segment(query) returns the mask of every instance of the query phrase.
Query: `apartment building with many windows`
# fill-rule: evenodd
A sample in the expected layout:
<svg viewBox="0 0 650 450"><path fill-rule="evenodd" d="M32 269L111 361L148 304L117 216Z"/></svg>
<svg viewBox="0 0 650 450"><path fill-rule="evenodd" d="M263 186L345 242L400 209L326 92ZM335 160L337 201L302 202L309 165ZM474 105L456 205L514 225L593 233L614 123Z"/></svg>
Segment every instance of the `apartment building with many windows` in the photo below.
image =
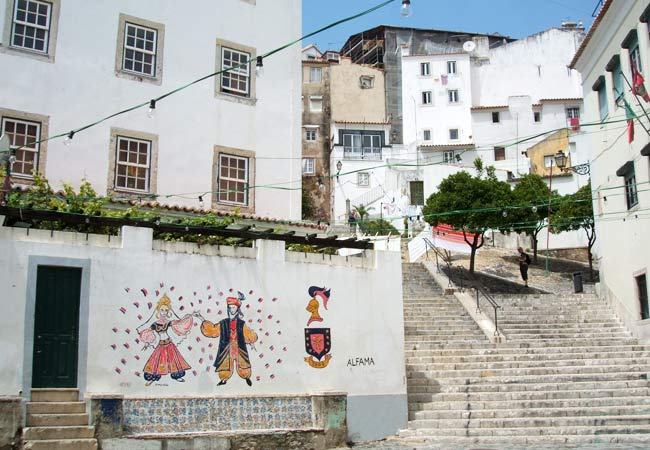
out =
<svg viewBox="0 0 650 450"><path fill-rule="evenodd" d="M582 74L585 105L585 120L599 124L589 138L593 201L600 276L600 295L608 299L629 328L640 337L646 340L650 338L650 309L648 305L648 269L650 265L650 246L647 236L647 211L650 206L650 197L647 186L650 181L650 141L648 115L648 104L643 97L648 85L647 79L650 73L650 7L647 2L639 0L623 2L607 0L603 5L590 31L570 64ZM630 119L634 128L632 133Z"/></svg>
<svg viewBox="0 0 650 450"><path fill-rule="evenodd" d="M0 64L3 68L3 81L0 85L0 130L17 150L12 170L12 184L25 187L33 181L33 170L47 177L56 189L64 182L76 185L86 178L98 192L114 197L132 199L140 198L165 204L293 219L300 219L300 189L278 190L268 186L300 187L290 182L300 179L300 103L295 93L300 91L300 47L290 47L264 60L264 76L255 74L256 57L295 39L300 33L301 6L298 0L226 0L218 3L202 0L189 6L162 6L152 0L138 1L87 2L79 0L1 0L0 5ZM149 101L201 78L206 78L156 102L150 115L146 113ZM82 128L135 105L143 106L90 127ZM76 130L67 146L62 138Z"/></svg>

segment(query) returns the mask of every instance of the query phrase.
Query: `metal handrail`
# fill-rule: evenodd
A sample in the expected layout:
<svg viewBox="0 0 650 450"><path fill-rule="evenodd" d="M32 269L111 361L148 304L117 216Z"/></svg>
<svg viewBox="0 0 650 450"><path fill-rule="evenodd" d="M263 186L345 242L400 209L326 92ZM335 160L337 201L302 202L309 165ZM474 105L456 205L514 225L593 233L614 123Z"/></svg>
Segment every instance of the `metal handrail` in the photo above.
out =
<svg viewBox="0 0 650 450"><path fill-rule="evenodd" d="M499 336L500 334L498 326L498 310L502 308L485 288L479 284L477 280L467 271L467 277L473 281L474 286L473 286L476 292L476 302L477 312L480 312L480 295L482 295L494 309L494 320L495 330L494 335ZM461 272L465 270L465 267L459 266ZM462 279L462 275L460 278Z"/></svg>
<svg viewBox="0 0 650 450"><path fill-rule="evenodd" d="M451 256L448 252L446 253L441 252L430 240L425 237L422 239L425 243L426 254L428 260L428 252L429 248L434 251L436 258L436 262L437 272L440 273L440 266L439 259L440 257L447 266L449 282L449 286L452 286L453 282L452 280L453 276L453 272L451 260ZM463 292L462 279L461 277L460 284L460 291Z"/></svg>

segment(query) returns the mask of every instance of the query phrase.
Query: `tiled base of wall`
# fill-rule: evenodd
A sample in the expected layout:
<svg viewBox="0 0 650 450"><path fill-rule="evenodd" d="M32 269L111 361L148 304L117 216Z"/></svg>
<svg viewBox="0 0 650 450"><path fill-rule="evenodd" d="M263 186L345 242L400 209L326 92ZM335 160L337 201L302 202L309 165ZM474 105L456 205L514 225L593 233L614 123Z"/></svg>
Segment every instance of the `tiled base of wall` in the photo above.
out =
<svg viewBox="0 0 650 450"><path fill-rule="evenodd" d="M259 398L179 398L157 399L123 399L124 432L128 434L182 433L274 429L305 429L313 426L313 410L311 397L271 397Z"/></svg>

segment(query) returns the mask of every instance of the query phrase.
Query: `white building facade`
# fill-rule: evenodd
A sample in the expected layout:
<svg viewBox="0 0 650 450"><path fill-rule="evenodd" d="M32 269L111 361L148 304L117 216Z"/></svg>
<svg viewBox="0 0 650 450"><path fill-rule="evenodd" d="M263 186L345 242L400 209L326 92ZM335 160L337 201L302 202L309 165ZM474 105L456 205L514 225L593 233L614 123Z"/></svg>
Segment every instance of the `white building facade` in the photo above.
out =
<svg viewBox="0 0 650 450"><path fill-rule="evenodd" d="M255 58L300 36L301 4L298 0L227 0L217 3L206 0L192 3L192 7L165 5L152 1L87 2L79 0L1 0L0 5L0 64L3 68L3 82L0 86L2 133L9 135L14 147L42 140L17 151L12 180L15 185L30 185L33 169L47 177L57 190L65 182L77 187L85 177L99 193L115 197L154 199L162 203L229 211L291 219L300 219L300 182L301 174L300 105L301 71L299 46L290 47L264 60L264 76L255 75ZM79 129L124 109L148 102L202 77L207 78L155 103L155 116L148 118L146 105L86 129ZM63 136L75 130L71 146L63 145ZM294 190L277 190L273 186L299 188ZM229 68L233 70L211 77L213 73Z"/></svg>
<svg viewBox="0 0 650 450"><path fill-rule="evenodd" d="M650 314L648 306L648 290L647 271L650 266L650 245L647 238L647 210L650 206L650 196L646 187L650 181L650 138L647 132L648 119L641 106L647 110L649 105L630 91L634 80L632 69L633 65L647 80L650 66L650 40L649 33L650 7L643 1L620 2L608 0L604 4L588 35L571 63L582 75L585 103L586 121L600 123L596 131L589 136L594 207L597 241L597 252L600 268L600 294L609 300L629 328L644 340L650 338ZM637 117L634 122L635 132L631 141L625 126L626 112L621 96L628 102Z"/></svg>

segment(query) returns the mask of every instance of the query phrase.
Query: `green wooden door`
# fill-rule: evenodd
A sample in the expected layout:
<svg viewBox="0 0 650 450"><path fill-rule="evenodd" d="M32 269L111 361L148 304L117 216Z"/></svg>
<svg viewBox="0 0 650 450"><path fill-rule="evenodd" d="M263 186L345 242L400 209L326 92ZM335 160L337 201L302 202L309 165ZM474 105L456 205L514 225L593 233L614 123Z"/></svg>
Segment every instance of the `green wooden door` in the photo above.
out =
<svg viewBox="0 0 650 450"><path fill-rule="evenodd" d="M77 387L78 333L81 280L82 269L76 268L45 266L39 266L37 272L34 336L32 388L64 388Z"/></svg>

